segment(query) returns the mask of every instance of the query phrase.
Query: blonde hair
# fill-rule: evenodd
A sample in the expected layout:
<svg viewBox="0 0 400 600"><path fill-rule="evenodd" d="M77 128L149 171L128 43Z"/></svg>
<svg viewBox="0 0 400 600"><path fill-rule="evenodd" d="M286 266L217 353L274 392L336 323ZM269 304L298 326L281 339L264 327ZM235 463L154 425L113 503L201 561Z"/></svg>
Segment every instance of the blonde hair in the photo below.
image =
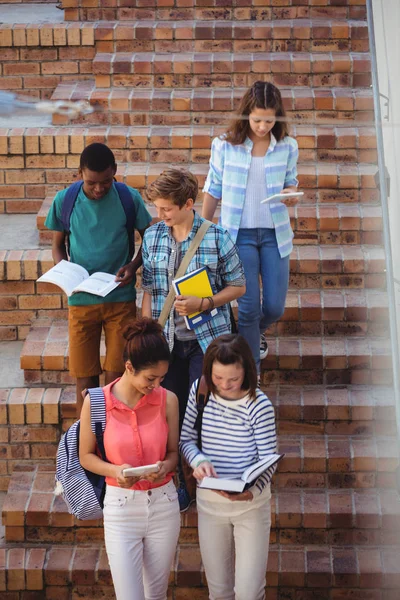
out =
<svg viewBox="0 0 400 600"><path fill-rule="evenodd" d="M157 199L163 199L170 200L181 208L185 205L188 200L192 198L195 203L198 193L198 183L197 179L192 173L187 170L174 168L168 168L162 172L160 176L153 182L149 185L146 191L146 195L149 201L153 202Z"/></svg>

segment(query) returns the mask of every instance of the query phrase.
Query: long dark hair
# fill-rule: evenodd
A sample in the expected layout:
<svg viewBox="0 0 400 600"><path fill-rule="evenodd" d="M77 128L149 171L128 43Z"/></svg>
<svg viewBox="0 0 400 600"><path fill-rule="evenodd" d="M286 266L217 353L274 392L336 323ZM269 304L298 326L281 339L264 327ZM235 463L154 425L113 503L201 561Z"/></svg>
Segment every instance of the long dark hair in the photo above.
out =
<svg viewBox="0 0 400 600"><path fill-rule="evenodd" d="M248 118L241 118L249 116L252 111L257 108L266 110L269 109L275 110L275 117L285 117L286 115L280 91L276 86L269 82L257 81L249 89L242 98L237 111L238 118L234 119L232 123L224 135L224 139L233 145L238 145L243 144L249 134L250 127ZM277 120L271 130L277 141L281 140L289 134L288 126L286 122Z"/></svg>
<svg viewBox="0 0 400 600"><path fill-rule="evenodd" d="M244 370L244 377L242 389L249 392L250 397L254 400L256 398L257 380L257 372L256 367L249 344L244 337L238 334L224 334L213 340L208 347L204 356L203 371L207 386L210 391L216 393L216 388L212 381L212 367L215 360L224 365L240 364Z"/></svg>
<svg viewBox="0 0 400 600"><path fill-rule="evenodd" d="M124 336L126 343L123 358L125 362L129 360L136 372L140 371L161 361L170 361L170 355L169 347L160 324L155 320L147 318L141 318L129 324L124 332Z"/></svg>

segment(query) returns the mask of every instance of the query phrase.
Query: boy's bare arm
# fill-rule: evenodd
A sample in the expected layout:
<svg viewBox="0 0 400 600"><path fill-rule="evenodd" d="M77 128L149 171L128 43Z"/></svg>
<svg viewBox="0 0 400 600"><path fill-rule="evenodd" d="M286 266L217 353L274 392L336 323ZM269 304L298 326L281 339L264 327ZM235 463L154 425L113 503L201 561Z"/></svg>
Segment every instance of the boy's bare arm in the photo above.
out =
<svg viewBox="0 0 400 600"><path fill-rule="evenodd" d="M142 317L145 317L152 318L151 303L151 296L149 293L145 292L143 293L142 306Z"/></svg>
<svg viewBox="0 0 400 600"><path fill-rule="evenodd" d="M53 231L52 250L52 256L55 263L56 264L63 260L68 260L65 241L65 232Z"/></svg>

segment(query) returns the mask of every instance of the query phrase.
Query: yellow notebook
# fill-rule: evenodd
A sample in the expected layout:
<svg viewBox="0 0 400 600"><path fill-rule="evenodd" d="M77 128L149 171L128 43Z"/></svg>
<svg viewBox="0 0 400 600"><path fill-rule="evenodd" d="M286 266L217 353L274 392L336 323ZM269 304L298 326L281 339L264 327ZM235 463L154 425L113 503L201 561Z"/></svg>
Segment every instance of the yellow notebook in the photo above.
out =
<svg viewBox="0 0 400 600"><path fill-rule="evenodd" d="M202 267L183 276L183 277L173 280L174 289L177 295L192 296L201 298L213 296L213 293L208 273L207 267ZM184 318L188 329L192 329L208 321L216 315L218 311L215 307L210 313L196 312Z"/></svg>

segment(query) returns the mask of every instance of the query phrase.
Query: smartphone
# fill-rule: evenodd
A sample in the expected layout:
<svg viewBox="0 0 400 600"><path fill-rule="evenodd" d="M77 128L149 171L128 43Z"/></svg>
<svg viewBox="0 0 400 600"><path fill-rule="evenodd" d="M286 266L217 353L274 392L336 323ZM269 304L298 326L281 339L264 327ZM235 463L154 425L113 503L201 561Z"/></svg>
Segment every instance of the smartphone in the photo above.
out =
<svg viewBox="0 0 400 600"><path fill-rule="evenodd" d="M124 477L137 477L147 475L153 473L155 473L159 471L159 465L157 464L153 464L151 465L146 465L137 467L133 467L129 468L123 470L123 473Z"/></svg>
<svg viewBox="0 0 400 600"><path fill-rule="evenodd" d="M292 192L288 193L280 193L272 195L261 201L261 205L268 202L272 200L278 200L283 198L287 198L300 197L304 195L304 192Z"/></svg>

